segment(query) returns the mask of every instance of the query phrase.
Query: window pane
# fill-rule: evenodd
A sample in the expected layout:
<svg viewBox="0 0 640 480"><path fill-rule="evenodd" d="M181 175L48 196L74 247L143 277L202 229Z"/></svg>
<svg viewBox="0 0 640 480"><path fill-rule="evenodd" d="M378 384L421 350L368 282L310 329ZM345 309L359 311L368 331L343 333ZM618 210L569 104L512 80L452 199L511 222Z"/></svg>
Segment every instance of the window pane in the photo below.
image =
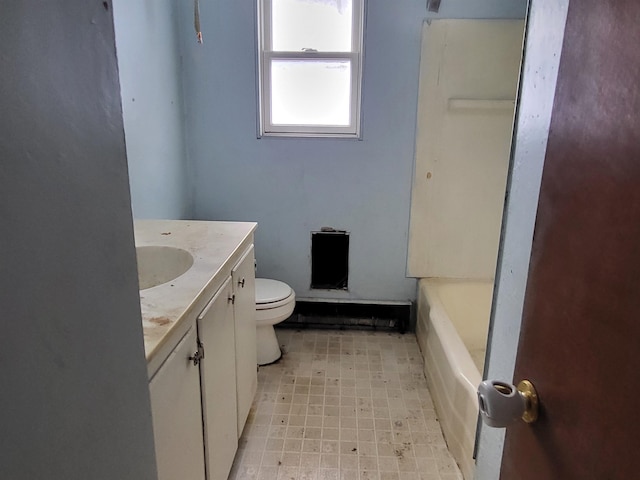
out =
<svg viewBox="0 0 640 480"><path fill-rule="evenodd" d="M322 52L350 52L352 48L352 0L272 0L272 47L274 51L302 51L306 49L312 49Z"/></svg>
<svg viewBox="0 0 640 480"><path fill-rule="evenodd" d="M300 60L273 60L271 71L271 96L272 102L271 121L273 125L307 125L346 126L350 125L351 62L347 60L330 61Z"/></svg>

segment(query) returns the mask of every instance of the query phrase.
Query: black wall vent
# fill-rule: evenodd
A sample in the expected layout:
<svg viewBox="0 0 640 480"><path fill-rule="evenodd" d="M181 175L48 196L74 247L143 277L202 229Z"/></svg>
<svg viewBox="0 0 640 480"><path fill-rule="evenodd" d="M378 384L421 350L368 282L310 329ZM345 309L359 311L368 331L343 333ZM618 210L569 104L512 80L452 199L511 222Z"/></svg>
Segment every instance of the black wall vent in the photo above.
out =
<svg viewBox="0 0 640 480"><path fill-rule="evenodd" d="M312 232L311 237L311 289L321 289L344 290L348 290L348 267L349 245L349 234L345 231L338 231L331 229L324 228L319 232Z"/></svg>

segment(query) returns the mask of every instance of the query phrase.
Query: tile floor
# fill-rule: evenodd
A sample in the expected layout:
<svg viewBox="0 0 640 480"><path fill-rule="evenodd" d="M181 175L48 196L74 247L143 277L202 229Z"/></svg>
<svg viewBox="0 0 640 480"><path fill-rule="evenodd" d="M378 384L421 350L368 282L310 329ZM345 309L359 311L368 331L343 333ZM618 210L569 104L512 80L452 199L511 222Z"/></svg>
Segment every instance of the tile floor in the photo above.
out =
<svg viewBox="0 0 640 480"><path fill-rule="evenodd" d="M387 332L278 329L277 335L283 348L283 357L278 363L260 368L258 376L258 389L230 476L230 480L463 480L460 472L446 447L422 370L422 358L414 335Z"/></svg>

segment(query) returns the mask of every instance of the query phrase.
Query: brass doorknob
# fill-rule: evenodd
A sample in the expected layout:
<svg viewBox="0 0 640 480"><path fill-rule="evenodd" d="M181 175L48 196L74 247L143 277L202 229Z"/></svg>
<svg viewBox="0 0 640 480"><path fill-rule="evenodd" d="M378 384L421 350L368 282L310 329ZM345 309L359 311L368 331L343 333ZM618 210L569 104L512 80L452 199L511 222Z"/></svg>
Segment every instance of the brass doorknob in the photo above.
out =
<svg viewBox="0 0 640 480"><path fill-rule="evenodd" d="M480 414L485 424L492 427L499 428L507 427L515 422L520 418L528 424L537 421L539 404L537 392L532 383L527 380L522 380L517 387L509 383L493 380L486 380L479 385L477 393L478 397Z"/></svg>

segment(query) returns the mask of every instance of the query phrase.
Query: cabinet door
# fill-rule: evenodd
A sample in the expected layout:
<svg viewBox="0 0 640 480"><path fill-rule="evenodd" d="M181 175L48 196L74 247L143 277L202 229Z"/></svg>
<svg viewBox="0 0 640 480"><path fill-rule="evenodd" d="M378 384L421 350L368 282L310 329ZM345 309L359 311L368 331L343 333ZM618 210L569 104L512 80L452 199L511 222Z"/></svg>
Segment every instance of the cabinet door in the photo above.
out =
<svg viewBox="0 0 640 480"><path fill-rule="evenodd" d="M254 248L252 244L232 271L232 280L235 297L234 314L235 320L236 382L238 410L237 424L238 438L241 434L243 429L257 389L257 355L255 309L255 280L254 257Z"/></svg>
<svg viewBox="0 0 640 480"><path fill-rule="evenodd" d="M198 337L204 348L204 359L200 362L201 387L207 475L208 480L226 480L231 469L238 443L237 430L235 346L233 303L233 294L230 277L214 296L197 319Z"/></svg>
<svg viewBox="0 0 640 480"><path fill-rule="evenodd" d="M195 327L192 326L151 380L149 384L155 444L159 480L205 480L204 448L203 443L199 371L189 358L196 350L197 340Z"/></svg>

